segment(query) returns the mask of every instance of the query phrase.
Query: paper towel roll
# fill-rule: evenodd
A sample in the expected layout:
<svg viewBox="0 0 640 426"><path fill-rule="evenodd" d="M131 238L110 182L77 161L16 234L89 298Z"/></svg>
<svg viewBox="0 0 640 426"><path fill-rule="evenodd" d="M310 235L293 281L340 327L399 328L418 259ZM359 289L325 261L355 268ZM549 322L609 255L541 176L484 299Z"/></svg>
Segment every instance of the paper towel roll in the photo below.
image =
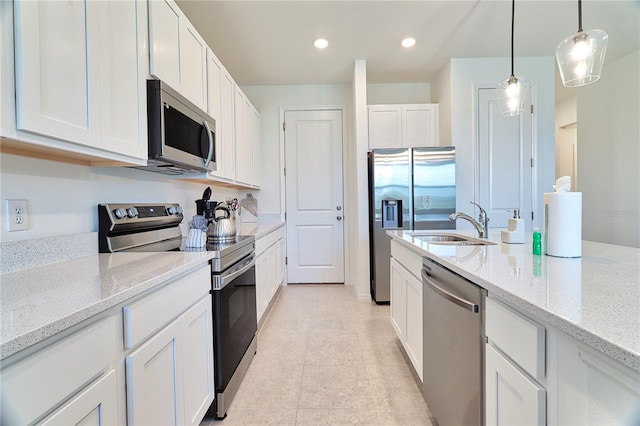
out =
<svg viewBox="0 0 640 426"><path fill-rule="evenodd" d="M545 254L558 257L580 257L582 244L582 192L555 192L553 193L544 193L544 228Z"/></svg>

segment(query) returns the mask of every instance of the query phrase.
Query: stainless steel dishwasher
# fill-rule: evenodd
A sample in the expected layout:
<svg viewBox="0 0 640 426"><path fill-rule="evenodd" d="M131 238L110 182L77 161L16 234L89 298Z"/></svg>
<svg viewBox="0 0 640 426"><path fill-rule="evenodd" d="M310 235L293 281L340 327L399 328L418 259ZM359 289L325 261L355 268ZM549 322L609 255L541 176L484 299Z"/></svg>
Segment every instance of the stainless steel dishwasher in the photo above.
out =
<svg viewBox="0 0 640 426"><path fill-rule="evenodd" d="M485 290L425 256L422 270L423 292L423 396L439 425L484 425L484 382L483 375L485 334L484 329L484 304Z"/></svg>

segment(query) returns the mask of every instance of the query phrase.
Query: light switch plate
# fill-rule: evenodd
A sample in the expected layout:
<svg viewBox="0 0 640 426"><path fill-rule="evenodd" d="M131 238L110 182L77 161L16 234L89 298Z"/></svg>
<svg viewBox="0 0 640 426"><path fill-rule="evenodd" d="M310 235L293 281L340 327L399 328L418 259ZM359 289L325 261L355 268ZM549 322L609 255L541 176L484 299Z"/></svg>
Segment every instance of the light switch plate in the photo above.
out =
<svg viewBox="0 0 640 426"><path fill-rule="evenodd" d="M7 229L10 232L30 229L29 227L28 201L23 199L6 199L6 207Z"/></svg>

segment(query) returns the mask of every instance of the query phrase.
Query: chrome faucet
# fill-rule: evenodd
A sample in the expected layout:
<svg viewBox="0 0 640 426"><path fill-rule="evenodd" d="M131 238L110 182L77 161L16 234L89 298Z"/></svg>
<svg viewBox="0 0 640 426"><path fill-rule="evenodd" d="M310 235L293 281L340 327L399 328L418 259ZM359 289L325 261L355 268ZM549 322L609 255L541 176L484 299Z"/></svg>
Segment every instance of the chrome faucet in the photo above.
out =
<svg viewBox="0 0 640 426"><path fill-rule="evenodd" d="M486 212L479 204L472 202L469 203L476 205L480 210L478 221L475 220L471 217L466 214L461 212L457 212L450 215L449 218L452 222L460 218L464 219L468 221L474 226L478 233L480 238L488 238L488 223L490 219L489 218Z"/></svg>

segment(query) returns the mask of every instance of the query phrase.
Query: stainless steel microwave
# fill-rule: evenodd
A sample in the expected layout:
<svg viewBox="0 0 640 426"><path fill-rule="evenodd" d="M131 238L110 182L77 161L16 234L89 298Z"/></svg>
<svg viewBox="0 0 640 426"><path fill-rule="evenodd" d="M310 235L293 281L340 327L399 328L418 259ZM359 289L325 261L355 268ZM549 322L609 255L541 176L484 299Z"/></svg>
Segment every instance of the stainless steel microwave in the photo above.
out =
<svg viewBox="0 0 640 426"><path fill-rule="evenodd" d="M173 175L216 171L215 144L216 123L214 119L165 83L158 80L147 80L148 141L148 166L140 168L150 171Z"/></svg>

